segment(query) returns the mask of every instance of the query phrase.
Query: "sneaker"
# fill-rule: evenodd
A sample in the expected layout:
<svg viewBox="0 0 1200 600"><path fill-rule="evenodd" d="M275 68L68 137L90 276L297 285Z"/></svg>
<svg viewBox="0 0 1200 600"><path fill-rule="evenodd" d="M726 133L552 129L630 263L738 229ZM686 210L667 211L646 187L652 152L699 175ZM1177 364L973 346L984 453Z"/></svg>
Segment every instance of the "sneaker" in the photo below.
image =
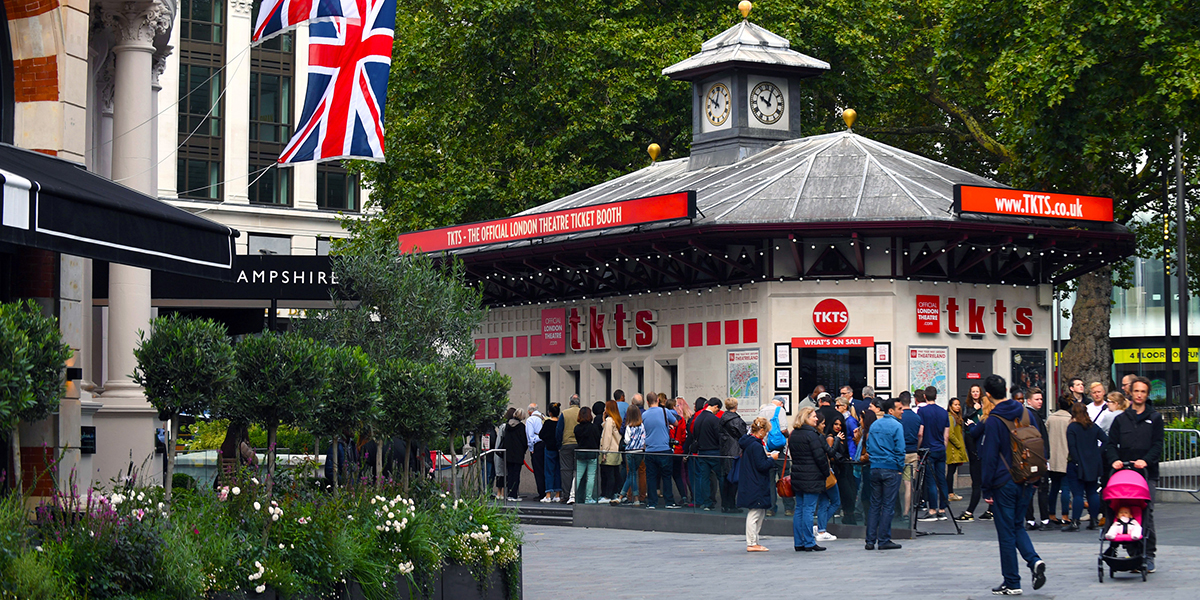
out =
<svg viewBox="0 0 1200 600"><path fill-rule="evenodd" d="M866 542L864 546L865 550L875 550L875 544L871 542Z"/></svg>
<svg viewBox="0 0 1200 600"><path fill-rule="evenodd" d="M902 545L899 544L892 541L889 541L878 544L878 550L890 550L901 549Z"/></svg>
<svg viewBox="0 0 1200 600"><path fill-rule="evenodd" d="M647 504L646 509L649 510L655 510L656 508L656 506Z"/></svg>
<svg viewBox="0 0 1200 600"><path fill-rule="evenodd" d="M544 503L549 503L553 500L548 496L544 496L539 502Z"/></svg>
<svg viewBox="0 0 1200 600"><path fill-rule="evenodd" d="M678 509L682 508L682 506L678 504L671 502L673 503L669 503L664 507L667 509Z"/></svg>
<svg viewBox="0 0 1200 600"><path fill-rule="evenodd" d="M948 499L951 501L959 501L963 500L963 497L957 494L952 493L948 495Z"/></svg>
<svg viewBox="0 0 1200 600"><path fill-rule="evenodd" d="M955 519L959 522L974 522L975 520L974 516L969 512L963 512Z"/></svg>
<svg viewBox="0 0 1200 600"><path fill-rule="evenodd" d="M991 520L995 517L994 516L990 509L978 517L978 518L982 520Z"/></svg>
<svg viewBox="0 0 1200 600"><path fill-rule="evenodd" d="M571 505L575 504L575 499L573 498L569 498L566 503L567 505Z"/></svg>
<svg viewBox="0 0 1200 600"><path fill-rule="evenodd" d="M521 498L517 497L509 497L506 499L510 502L521 502Z"/></svg>
<svg viewBox="0 0 1200 600"><path fill-rule="evenodd" d="M1079 521L1089 521L1090 519L1090 515L1085 513L1086 514L1081 515Z"/></svg>
<svg viewBox="0 0 1200 600"><path fill-rule="evenodd" d="M1023 591L1019 588L1011 588L1005 584L1001 584L1001 585L992 589L992 594L1002 596L1011 596L1022 595Z"/></svg>
<svg viewBox="0 0 1200 600"><path fill-rule="evenodd" d="M714 507L710 506L706 506L702 508L705 511L712 511Z"/></svg>
<svg viewBox="0 0 1200 600"><path fill-rule="evenodd" d="M595 500L589 499L585 501L585 504L597 504L597 501Z"/></svg>
<svg viewBox="0 0 1200 600"><path fill-rule="evenodd" d="M611 500L609 498L605 497L601 496L603 497L598 498L597 502L600 503L607 503Z"/></svg>
<svg viewBox="0 0 1200 600"><path fill-rule="evenodd" d="M794 546L795 551L800 552L816 552L825 551L827 548L817 545L808 547Z"/></svg>
<svg viewBox="0 0 1200 600"><path fill-rule="evenodd" d="M785 514L786 517L791 517L794 515L794 511L790 510L785 510L784 514Z"/></svg>
<svg viewBox="0 0 1200 600"><path fill-rule="evenodd" d="M1155 562L1154 557L1146 557L1145 562L1145 566L1147 573L1155 573Z"/></svg>
<svg viewBox="0 0 1200 600"><path fill-rule="evenodd" d="M1033 588L1035 591L1043 587L1046 581L1045 570L1046 572L1046 563L1039 559L1031 568L1033 579Z"/></svg>
<svg viewBox="0 0 1200 600"><path fill-rule="evenodd" d="M949 518L946 512L939 512L938 515L938 520L941 521L945 521L949 519Z"/></svg>
<svg viewBox="0 0 1200 600"><path fill-rule="evenodd" d="M838 538L834 535L827 532L819 532L815 537L816 541L836 541Z"/></svg>
<svg viewBox="0 0 1200 600"><path fill-rule="evenodd" d="M938 520L938 515L933 512L927 512L918 518L918 521L923 522L933 522Z"/></svg>
<svg viewBox="0 0 1200 600"><path fill-rule="evenodd" d="M635 507L639 507L643 504L639 501L636 500L632 502L631 505Z"/></svg>

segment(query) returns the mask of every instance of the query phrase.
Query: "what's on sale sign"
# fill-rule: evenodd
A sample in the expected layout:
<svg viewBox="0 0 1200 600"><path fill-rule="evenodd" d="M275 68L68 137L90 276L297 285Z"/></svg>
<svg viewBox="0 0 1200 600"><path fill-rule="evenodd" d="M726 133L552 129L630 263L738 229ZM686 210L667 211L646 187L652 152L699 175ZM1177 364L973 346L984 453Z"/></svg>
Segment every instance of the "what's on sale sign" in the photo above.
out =
<svg viewBox="0 0 1200 600"><path fill-rule="evenodd" d="M694 190L669 194L508 218L409 233L398 236L399 250L404 253L445 251L483 245L534 239L544 237L681 219L693 219L696 214L696 196Z"/></svg>

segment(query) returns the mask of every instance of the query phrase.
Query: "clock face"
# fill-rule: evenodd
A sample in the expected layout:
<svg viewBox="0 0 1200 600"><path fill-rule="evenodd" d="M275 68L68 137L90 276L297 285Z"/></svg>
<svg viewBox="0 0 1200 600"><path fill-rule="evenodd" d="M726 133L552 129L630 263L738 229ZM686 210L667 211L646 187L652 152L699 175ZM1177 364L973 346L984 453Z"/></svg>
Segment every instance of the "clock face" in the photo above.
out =
<svg viewBox="0 0 1200 600"><path fill-rule="evenodd" d="M779 121L784 111L784 96L779 87L768 81L762 81L752 89L750 96L750 106L752 114L763 124L772 125Z"/></svg>
<svg viewBox="0 0 1200 600"><path fill-rule="evenodd" d="M706 97L706 107L705 111L708 121L715 126L722 126L727 120L730 113L730 92L728 87L722 83L717 83L710 87Z"/></svg>

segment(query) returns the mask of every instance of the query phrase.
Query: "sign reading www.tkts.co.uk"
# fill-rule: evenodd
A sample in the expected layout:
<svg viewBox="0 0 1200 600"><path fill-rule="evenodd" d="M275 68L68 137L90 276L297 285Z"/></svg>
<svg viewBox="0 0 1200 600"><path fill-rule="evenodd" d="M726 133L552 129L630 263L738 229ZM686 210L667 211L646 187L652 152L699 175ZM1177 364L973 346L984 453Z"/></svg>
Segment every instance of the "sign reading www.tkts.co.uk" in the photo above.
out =
<svg viewBox="0 0 1200 600"><path fill-rule="evenodd" d="M954 206L957 213L977 213L1029 217L1096 221L1113 222L1113 202L1111 198L1000 188L954 185Z"/></svg>

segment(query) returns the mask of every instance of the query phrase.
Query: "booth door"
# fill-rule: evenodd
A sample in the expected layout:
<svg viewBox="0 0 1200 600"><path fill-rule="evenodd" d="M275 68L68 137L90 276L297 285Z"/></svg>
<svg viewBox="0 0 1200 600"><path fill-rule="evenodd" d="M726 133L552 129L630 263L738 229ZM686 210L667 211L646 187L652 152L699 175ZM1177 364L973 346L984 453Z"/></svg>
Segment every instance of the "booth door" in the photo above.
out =
<svg viewBox="0 0 1200 600"><path fill-rule="evenodd" d="M809 395L817 385L824 385L827 391L836 399L842 386L849 385L853 388L855 398L861 398L862 388L867 385L867 348L799 348L798 379L795 395L798 401Z"/></svg>
<svg viewBox="0 0 1200 600"><path fill-rule="evenodd" d="M982 385L984 379L993 373L993 350L959 349L957 353L957 375L958 379L957 392L957 397L961 399L967 397L971 385Z"/></svg>

